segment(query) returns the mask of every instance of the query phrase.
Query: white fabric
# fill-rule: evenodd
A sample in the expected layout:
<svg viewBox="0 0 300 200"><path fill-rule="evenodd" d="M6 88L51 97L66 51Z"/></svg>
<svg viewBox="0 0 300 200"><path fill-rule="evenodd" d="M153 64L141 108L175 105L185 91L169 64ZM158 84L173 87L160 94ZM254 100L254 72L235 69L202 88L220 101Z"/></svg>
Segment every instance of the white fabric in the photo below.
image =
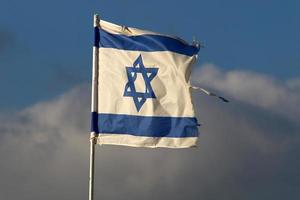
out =
<svg viewBox="0 0 300 200"><path fill-rule="evenodd" d="M149 137L135 136L123 134L122 135L114 134L99 134L98 138L97 139L97 143L101 145L105 144L118 145L124 146L139 147L145 147L154 148L158 147L177 148L181 148L196 147L197 143L197 137L177 138L159 137L153 138L155 137Z"/></svg>
<svg viewBox="0 0 300 200"><path fill-rule="evenodd" d="M195 118L195 114L192 103L189 81L191 66L196 60L196 55L192 56L188 56L168 51L163 51L147 52L123 50L112 48L99 48L99 55L98 92L98 113L108 114L144 116L181 117ZM137 109L132 97L124 96L125 85L128 81L126 67L133 67L133 62L141 55L145 68L158 68L158 73L150 82L152 88L155 94L156 98L148 98L139 111ZM137 147L154 147L183 148L196 146L197 137L184 137L180 138L170 137L154 137L136 136L125 134L119 134L100 133L97 138L97 144L106 144L123 145ZM161 35L161 34L129 27L121 26L101 20L100 27L106 31L113 34L120 34L130 36L134 36L146 34ZM145 88L143 77L138 75L134 84L138 91L144 92ZM181 39L171 36L167 36L180 40L184 43Z"/></svg>
<svg viewBox="0 0 300 200"><path fill-rule="evenodd" d="M191 99L190 88L186 75L185 77L186 71L189 71L189 63L193 63L195 58L169 52L145 52L129 51L106 48L100 48L99 59L99 94L98 113L111 113L135 115L146 116L161 116L184 117L194 117L195 115ZM140 53L142 56L145 67L153 67L158 68L157 76L150 82L156 96L156 99L147 99L139 112L137 111L132 97L124 97L123 95L126 83L128 82L126 71L126 66L129 67L133 65L133 63ZM138 79L135 83L136 87L141 89L145 88L143 80Z"/></svg>

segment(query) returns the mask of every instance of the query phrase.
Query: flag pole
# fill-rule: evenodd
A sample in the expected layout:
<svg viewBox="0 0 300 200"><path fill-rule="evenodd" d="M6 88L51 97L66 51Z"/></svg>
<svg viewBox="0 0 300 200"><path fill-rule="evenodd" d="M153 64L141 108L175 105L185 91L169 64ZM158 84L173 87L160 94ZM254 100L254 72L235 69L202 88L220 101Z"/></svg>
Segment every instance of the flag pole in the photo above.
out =
<svg viewBox="0 0 300 200"><path fill-rule="evenodd" d="M95 123L99 123L98 122L96 114L98 110L98 80L99 50L99 39L100 39L99 35L100 21L99 16L95 14L94 17L94 38L93 55L93 59L92 80L92 95L91 100L92 122L92 130L90 138L90 148L89 179L89 200L93 200L94 198L94 171L95 162L94 164L95 158L95 145L97 141L97 137L98 131L93 127L95 127Z"/></svg>
<svg viewBox="0 0 300 200"><path fill-rule="evenodd" d="M94 167L95 151L95 138L92 138L91 136L90 143L90 161L89 178L89 200L93 200L94 198Z"/></svg>

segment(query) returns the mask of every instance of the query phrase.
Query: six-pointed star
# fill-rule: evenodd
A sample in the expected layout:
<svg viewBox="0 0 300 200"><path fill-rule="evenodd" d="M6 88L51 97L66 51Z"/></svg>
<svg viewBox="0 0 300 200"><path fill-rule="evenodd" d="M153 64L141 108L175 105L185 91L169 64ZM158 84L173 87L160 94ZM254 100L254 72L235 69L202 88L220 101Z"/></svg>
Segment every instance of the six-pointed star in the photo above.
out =
<svg viewBox="0 0 300 200"><path fill-rule="evenodd" d="M156 98L156 97L150 83L155 76L157 75L158 69L159 68L145 68L141 55L139 55L137 59L134 62L132 67L126 67L126 71L128 79L128 81L125 86L124 95L122 96L132 97L134 101L137 111L139 111L145 102L147 98ZM137 77L137 73L140 73L143 77L143 78L145 85L145 92L138 92L137 93L136 88L134 83Z"/></svg>

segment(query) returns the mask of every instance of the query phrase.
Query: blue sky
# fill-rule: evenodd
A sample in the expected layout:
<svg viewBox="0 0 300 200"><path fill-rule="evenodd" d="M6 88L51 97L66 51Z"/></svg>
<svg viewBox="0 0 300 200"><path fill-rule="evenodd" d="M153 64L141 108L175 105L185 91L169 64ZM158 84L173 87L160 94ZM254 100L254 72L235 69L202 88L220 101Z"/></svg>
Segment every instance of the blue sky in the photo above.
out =
<svg viewBox="0 0 300 200"><path fill-rule="evenodd" d="M193 83L202 86L229 98L230 103L226 104L216 98L212 98L196 91L192 93L197 117L200 123L199 148L182 150L156 149L152 150L110 146L96 147L96 199L167 199L180 200L184 199L265 200L300 199L300 130L299 120L300 86L300 1L292 0L287 1L271 0L260 1L220 0L199 1L195 0L176 1L105 0L100 1L56 0L49 1L31 0L24 1L10 0L1 0L0 11L0 163L0 199L22 199L26 200L39 199L68 199L77 200L87 198L90 118L90 95L93 35L93 13L99 13L101 18L115 23L163 33L176 35L191 42L194 36L207 46L201 50L192 74Z"/></svg>
<svg viewBox="0 0 300 200"><path fill-rule="evenodd" d="M48 1L29 0L29 1L4 0L1 5L0 12L0 28L3 44L1 48L0 70L0 80L1 98L0 109L4 110L24 107L38 101L58 95L79 82L90 81L91 70L92 24L92 15L97 12L103 19L117 23L164 33L177 35L189 41L194 37L198 38L206 47L200 51L198 65L209 62L218 65L224 70L241 69L273 75L280 80L299 76L300 72L299 46L300 40L299 12L300 2L295 0L285 1L236 1L222 1L218 0L204 1L140 1L136 0L118 1Z"/></svg>

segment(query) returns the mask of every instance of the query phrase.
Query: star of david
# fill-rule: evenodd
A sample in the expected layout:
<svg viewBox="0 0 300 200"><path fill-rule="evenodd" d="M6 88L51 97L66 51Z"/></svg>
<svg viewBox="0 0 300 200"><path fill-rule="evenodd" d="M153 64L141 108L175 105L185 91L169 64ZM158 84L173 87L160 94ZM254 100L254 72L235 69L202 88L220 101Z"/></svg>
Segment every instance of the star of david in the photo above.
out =
<svg viewBox="0 0 300 200"><path fill-rule="evenodd" d="M124 92L123 96L130 97L132 97L137 110L139 112L144 103L146 102L147 98L156 98L155 94L150 83L157 74L158 70L158 68L146 68L143 63L142 57L140 54L137 59L134 61L133 66L129 67L126 67L126 71L128 79L128 82L126 83ZM143 92L137 92L136 89L135 82L137 78L137 77L138 72L142 75L144 81L145 87L145 91Z"/></svg>

